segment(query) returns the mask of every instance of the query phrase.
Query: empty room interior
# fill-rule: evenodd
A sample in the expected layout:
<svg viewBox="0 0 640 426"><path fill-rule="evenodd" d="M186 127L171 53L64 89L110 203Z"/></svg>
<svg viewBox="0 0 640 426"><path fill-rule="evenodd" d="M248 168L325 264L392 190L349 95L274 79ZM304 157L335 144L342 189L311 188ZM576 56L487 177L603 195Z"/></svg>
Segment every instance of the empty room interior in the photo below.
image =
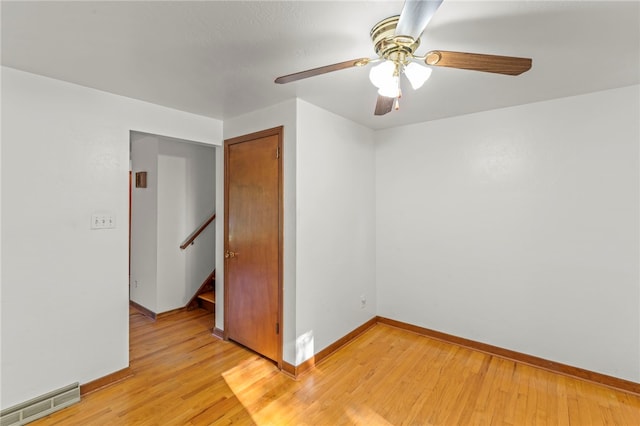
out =
<svg viewBox="0 0 640 426"><path fill-rule="evenodd" d="M0 404L2 424L118 425L255 424L263 425L396 424L640 424L640 1L23 1L1 0Z"/></svg>

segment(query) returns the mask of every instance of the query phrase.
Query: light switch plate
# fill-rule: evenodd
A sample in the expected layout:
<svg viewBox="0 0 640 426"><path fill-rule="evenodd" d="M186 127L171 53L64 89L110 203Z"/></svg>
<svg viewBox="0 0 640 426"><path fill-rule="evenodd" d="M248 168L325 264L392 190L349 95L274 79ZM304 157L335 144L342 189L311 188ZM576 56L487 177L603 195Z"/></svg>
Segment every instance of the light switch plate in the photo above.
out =
<svg viewBox="0 0 640 426"><path fill-rule="evenodd" d="M110 213L94 213L91 217L91 229L111 229L116 227L115 220L115 216Z"/></svg>

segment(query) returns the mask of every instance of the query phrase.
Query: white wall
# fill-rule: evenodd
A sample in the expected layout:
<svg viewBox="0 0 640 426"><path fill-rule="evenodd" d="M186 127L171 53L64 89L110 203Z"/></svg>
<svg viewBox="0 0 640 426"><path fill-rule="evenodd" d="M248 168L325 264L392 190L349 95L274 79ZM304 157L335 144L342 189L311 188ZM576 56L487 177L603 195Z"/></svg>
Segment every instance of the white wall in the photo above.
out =
<svg viewBox="0 0 640 426"><path fill-rule="evenodd" d="M291 100L272 107L224 121L224 135L226 139L278 126L284 125L284 269L284 340L283 357L286 362L297 365L373 317L375 313L375 251L374 154L373 131L300 100ZM223 251L222 219L218 228L219 241L218 250ZM217 309L216 324L221 328L223 323L222 309ZM360 295L367 297L367 305L361 309ZM223 280L218 280L217 293L221 296ZM218 179L218 192L223 193L222 179ZM220 263L217 272L222 270Z"/></svg>
<svg viewBox="0 0 640 426"><path fill-rule="evenodd" d="M131 300L156 313L165 312L185 306L215 267L215 226L209 226L200 234L195 242L184 250L179 248L183 241L215 212L215 147L208 146L156 135L133 133L131 140L131 156L133 172L147 171L147 188L133 188L132 196L131 277Z"/></svg>
<svg viewBox="0 0 640 426"><path fill-rule="evenodd" d="M215 228L212 224L202 232L193 244L182 251L179 247L188 236L205 222L215 211L215 151L213 147L200 145L160 137L159 144L158 169L158 229L158 255L157 262L158 312L164 312L185 306L215 267Z"/></svg>
<svg viewBox="0 0 640 426"><path fill-rule="evenodd" d="M158 293L157 312L165 312L179 307L183 307L186 301L182 302L186 295L186 271L185 253L180 248L181 240L187 236L188 231L185 225L187 200L186 193L186 159L180 156L158 155L158 206L157 215L158 221L157 233L158 237L157 254L157 287Z"/></svg>
<svg viewBox="0 0 640 426"><path fill-rule="evenodd" d="M131 132L131 155L132 181L131 208L131 227L130 300L154 312L158 312L157 302L158 298L157 290L158 224L157 208L158 204L158 138L153 135ZM147 172L147 188L135 188L135 176L136 172Z"/></svg>
<svg viewBox="0 0 640 426"><path fill-rule="evenodd" d="M2 71L2 278L1 323L2 350L1 407L6 408L75 381L85 383L126 367L128 363L128 196L129 134L131 130L220 145L222 137L222 122L6 68ZM109 230L89 230L91 214L97 211L110 211L116 216L117 228Z"/></svg>
<svg viewBox="0 0 640 426"><path fill-rule="evenodd" d="M283 161L284 232L283 255L284 259L283 308L283 361L290 363L295 363L296 281L296 179L296 110L297 100L289 100L271 107L226 120L224 124L224 140L279 126L284 126L282 157ZM216 181L218 197L216 203L219 214L216 225L216 232L218 236L216 243L216 253L224 253L224 213L223 154L218 156L217 166L218 172ZM223 300L224 259L219 255L216 265L216 300ZM216 307L216 327L222 329L224 322L224 313L222 303L218 303Z"/></svg>
<svg viewBox="0 0 640 426"><path fill-rule="evenodd" d="M376 162L378 315L638 382L640 378L639 186L639 86L635 86L431 122L377 132Z"/></svg>
<svg viewBox="0 0 640 426"><path fill-rule="evenodd" d="M376 315L375 258L375 171L373 131L299 99L297 111L297 156L296 197L297 201L296 332L297 343L296 366L364 323ZM366 306L361 305L361 296L366 297Z"/></svg>

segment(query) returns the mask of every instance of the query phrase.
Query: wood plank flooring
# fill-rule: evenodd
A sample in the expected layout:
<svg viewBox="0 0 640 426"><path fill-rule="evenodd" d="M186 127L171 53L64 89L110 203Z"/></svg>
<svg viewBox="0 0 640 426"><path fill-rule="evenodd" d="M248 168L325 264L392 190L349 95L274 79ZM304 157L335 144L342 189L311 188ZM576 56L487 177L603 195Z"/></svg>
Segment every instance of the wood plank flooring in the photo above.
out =
<svg viewBox="0 0 640 426"><path fill-rule="evenodd" d="M134 373L132 378L85 396L80 403L32 424L37 425L207 425L230 424L285 425L335 425L350 424L375 425L640 425L640 397L509 361L380 324L376 325L296 381L279 372L272 363L233 343L221 341L211 336L211 314L201 310L180 312L154 322L132 309L130 324L130 366Z"/></svg>

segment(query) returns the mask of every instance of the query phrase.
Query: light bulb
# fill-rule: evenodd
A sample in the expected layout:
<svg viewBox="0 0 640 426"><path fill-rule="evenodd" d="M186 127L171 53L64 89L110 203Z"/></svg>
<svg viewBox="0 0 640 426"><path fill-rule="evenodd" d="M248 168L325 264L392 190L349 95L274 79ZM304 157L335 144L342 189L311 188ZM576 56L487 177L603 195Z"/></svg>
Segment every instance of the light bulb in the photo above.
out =
<svg viewBox="0 0 640 426"><path fill-rule="evenodd" d="M378 93L379 95L391 98L397 98L400 94L400 76L393 76L387 80L383 86L379 87Z"/></svg>
<svg viewBox="0 0 640 426"><path fill-rule="evenodd" d="M404 73L409 81L413 89L416 90L420 88L426 81L430 76L432 71L431 68L420 65L414 62L410 62L404 69Z"/></svg>
<svg viewBox="0 0 640 426"><path fill-rule="evenodd" d="M379 88L389 86L390 81L393 77L395 70L395 64L391 61L386 60L381 63L371 68L369 75L370 80L375 87Z"/></svg>

